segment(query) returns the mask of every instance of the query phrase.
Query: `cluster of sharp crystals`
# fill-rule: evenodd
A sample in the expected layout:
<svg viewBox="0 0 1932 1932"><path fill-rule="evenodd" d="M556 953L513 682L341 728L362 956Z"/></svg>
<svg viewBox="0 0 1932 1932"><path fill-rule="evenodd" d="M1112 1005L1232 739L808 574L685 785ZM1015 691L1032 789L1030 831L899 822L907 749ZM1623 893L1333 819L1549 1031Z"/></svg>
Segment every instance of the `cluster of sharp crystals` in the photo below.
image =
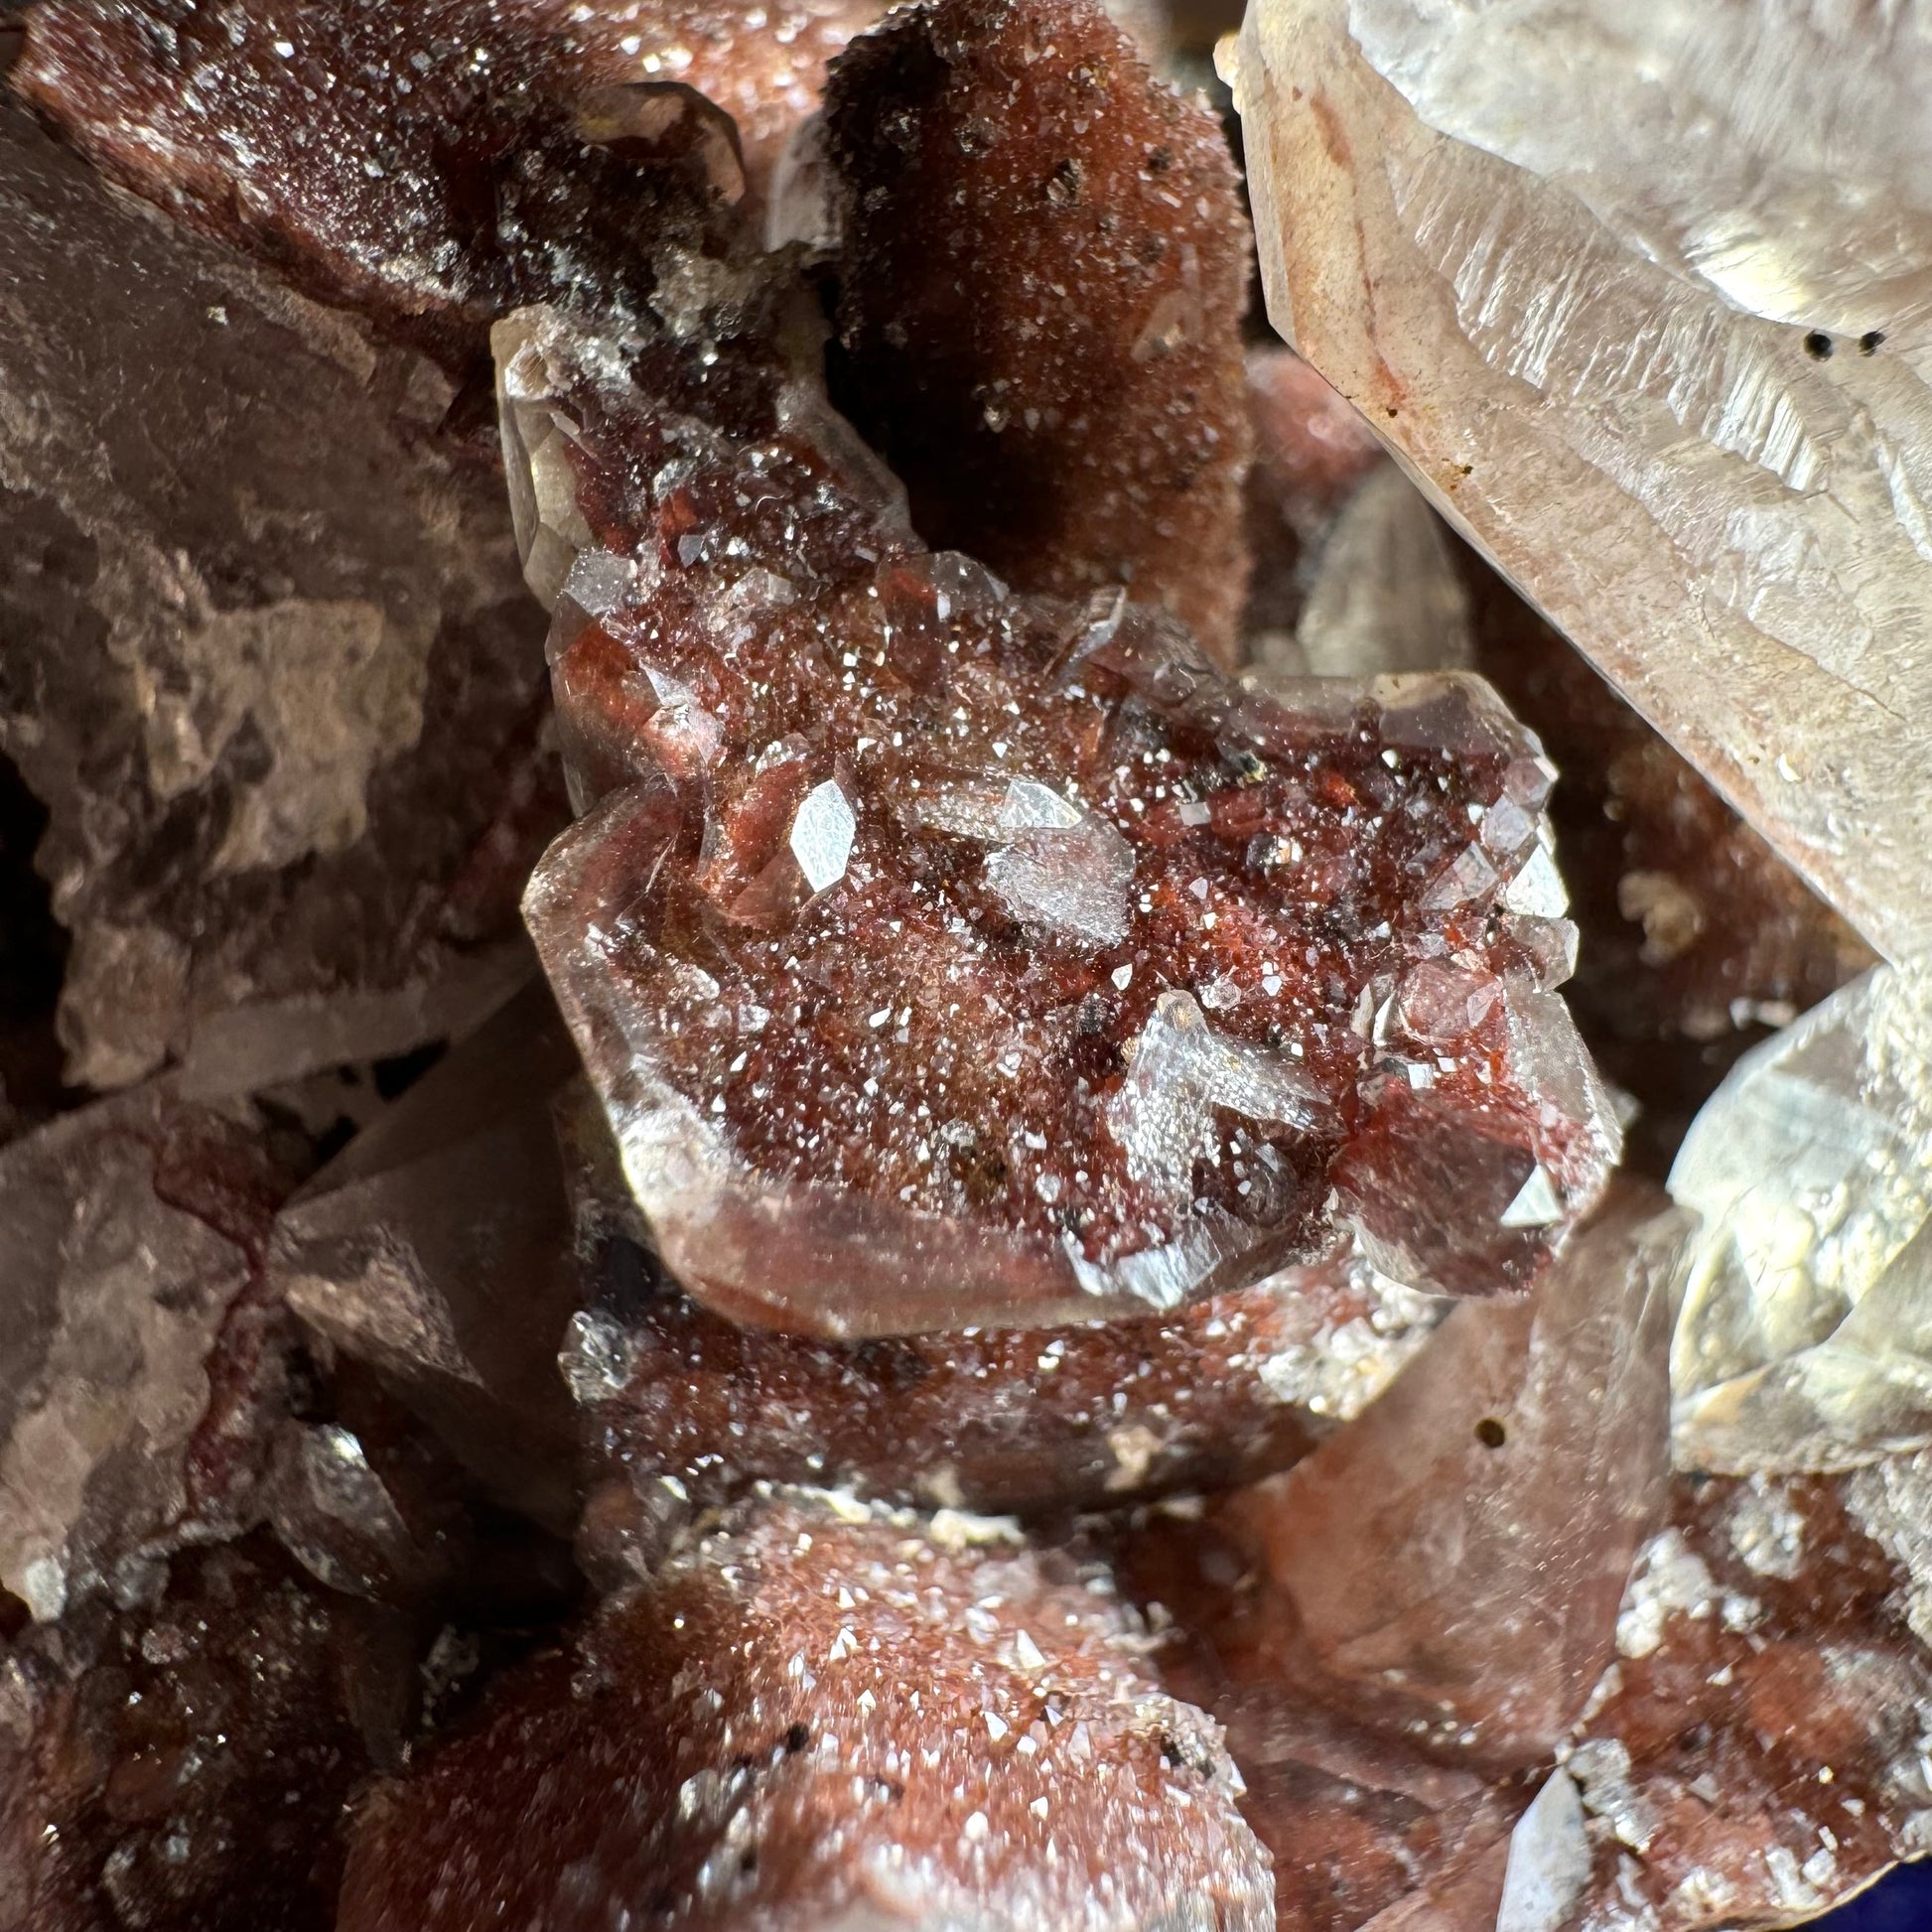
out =
<svg viewBox="0 0 1932 1932"><path fill-rule="evenodd" d="M1823 894L1894 958L1932 938L1932 897L1922 857L1932 828L1932 783L1923 755L1932 600L1932 401L1924 282L1932 262L1932 189L1924 165L1923 108L1932 51L1918 8L1680 7L1657 0L1550 0L1438 8L1413 0L1271 0L1248 11L1235 75L1271 319L1403 453L1446 514L1459 523Z"/></svg>
<svg viewBox="0 0 1932 1932"><path fill-rule="evenodd" d="M1378 1266L1416 1285L1477 1293L1522 1280L1598 1189L1616 1141L1608 1106L1553 985L1569 971L1572 939L1541 814L1553 776L1535 742L1472 677L1235 686L1210 669L1178 626L1110 593L1082 606L1016 596L965 557L923 552L838 420L796 380L728 424L661 393L664 345L626 352L542 310L496 331L507 448L531 582L556 601L551 661L582 821L539 868L525 910L670 1266L700 1296L831 1329L899 1328L1172 1306L1328 1245L1331 1188Z"/></svg>

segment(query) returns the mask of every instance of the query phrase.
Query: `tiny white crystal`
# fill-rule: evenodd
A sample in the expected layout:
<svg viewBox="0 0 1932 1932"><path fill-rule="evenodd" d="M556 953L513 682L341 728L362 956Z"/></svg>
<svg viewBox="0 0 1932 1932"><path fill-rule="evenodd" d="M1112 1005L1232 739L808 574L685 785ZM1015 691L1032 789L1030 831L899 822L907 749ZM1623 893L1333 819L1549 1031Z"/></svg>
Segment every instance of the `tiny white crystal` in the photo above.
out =
<svg viewBox="0 0 1932 1932"><path fill-rule="evenodd" d="M814 787L803 800L794 817L789 836L790 849L812 893L823 892L843 879L856 833L856 817L837 781L828 779Z"/></svg>
<svg viewBox="0 0 1932 1932"><path fill-rule="evenodd" d="M1582 1803L1576 1784L1561 1767L1553 1772L1511 1833L1503 1894L1496 1920L1496 1932L1559 1932L1568 1922L1589 1878L1591 1858Z"/></svg>

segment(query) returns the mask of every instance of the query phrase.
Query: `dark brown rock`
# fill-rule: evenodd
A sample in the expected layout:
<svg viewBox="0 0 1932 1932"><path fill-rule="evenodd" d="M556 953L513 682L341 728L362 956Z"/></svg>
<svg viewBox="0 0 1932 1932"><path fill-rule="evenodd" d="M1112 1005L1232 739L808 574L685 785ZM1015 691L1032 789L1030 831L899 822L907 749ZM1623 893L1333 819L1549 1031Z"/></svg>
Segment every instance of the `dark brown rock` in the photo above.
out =
<svg viewBox="0 0 1932 1932"><path fill-rule="evenodd" d="M11 1932L330 1932L344 1856L340 1827L345 1802L378 1765L394 1761L409 1725L414 1658L407 1630L391 1615L316 1589L273 1545L261 1541L176 1555L157 1595L110 1619L92 1612L18 1639L0 1663L0 1923Z"/></svg>
<svg viewBox="0 0 1932 1932"><path fill-rule="evenodd" d="M1250 248L1225 140L1214 116L1154 80L1134 45L1091 0L945 0L897 15L839 59L827 96L827 141L842 198L839 401L906 483L914 525L934 548L965 550L1022 590L1076 597L1113 583L1177 615L1218 662L1232 663L1247 572L1240 494L1251 449L1240 351Z"/></svg>
<svg viewBox="0 0 1932 1932"><path fill-rule="evenodd" d="M0 748L50 813L36 859L72 940L60 1019L71 1080L121 1086L178 1057L201 1092L238 1092L337 1063L401 1051L475 1020L514 981L514 902L524 872L563 809L541 729L545 702L540 655L515 576L498 481L430 434L452 398L448 379L415 351L372 347L352 327L265 279L225 248L169 226L118 196L0 93L0 223L9 237L9 272L0 288L0 385L26 400L0 431Z"/></svg>

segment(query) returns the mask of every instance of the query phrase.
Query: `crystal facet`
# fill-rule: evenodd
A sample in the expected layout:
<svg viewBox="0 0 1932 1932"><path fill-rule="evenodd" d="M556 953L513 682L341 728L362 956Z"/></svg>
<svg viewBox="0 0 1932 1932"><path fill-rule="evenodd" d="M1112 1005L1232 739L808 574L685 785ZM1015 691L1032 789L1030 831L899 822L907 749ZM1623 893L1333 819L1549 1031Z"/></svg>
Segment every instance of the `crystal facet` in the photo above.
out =
<svg viewBox="0 0 1932 1932"><path fill-rule="evenodd" d="M635 354L537 310L498 327L507 449L516 462L550 438L574 474L577 538L631 565L601 573L597 614L566 590L551 644L579 797L600 800L538 870L526 912L668 1266L694 1292L740 1316L848 1334L1168 1308L1322 1249L1328 1173L1379 1268L1408 1283L1480 1294L1525 1278L1598 1187L1616 1130L1560 999L1539 985L1527 927L1497 902L1539 851L1534 825L1551 780L1535 745L1471 678L1228 686L1169 620L1105 596L1088 608L1015 596L964 558L920 552L777 354L733 321L709 363L666 342ZM1480 1025L1420 1054L1391 1021L1406 966L1454 955L1496 994ZM708 759L694 767L664 725L673 686L707 717ZM1548 1227L1501 1218L1540 1166L1562 1208ZM1467 1146L1483 1151L1479 1184L1458 1184Z"/></svg>
<svg viewBox="0 0 1932 1932"><path fill-rule="evenodd" d="M1234 70L1270 311L1278 327L1396 447L1435 499L1842 911L1894 957L1932 940L1932 777L1923 755L1932 560L1924 279L1932 262L1932 195L1923 166L1922 99L1932 79L1932 48L1917 10L1672 6L1655 0L1430 6L1419 0L1270 0L1249 10Z"/></svg>
<svg viewBox="0 0 1932 1932"><path fill-rule="evenodd" d="M1743 1058L1695 1121L1670 1175L1674 1197L1703 1217L1695 1265L1673 1351L1676 1454L1681 1466L1725 1472L1841 1468L1932 1443L1932 972L1879 966Z"/></svg>

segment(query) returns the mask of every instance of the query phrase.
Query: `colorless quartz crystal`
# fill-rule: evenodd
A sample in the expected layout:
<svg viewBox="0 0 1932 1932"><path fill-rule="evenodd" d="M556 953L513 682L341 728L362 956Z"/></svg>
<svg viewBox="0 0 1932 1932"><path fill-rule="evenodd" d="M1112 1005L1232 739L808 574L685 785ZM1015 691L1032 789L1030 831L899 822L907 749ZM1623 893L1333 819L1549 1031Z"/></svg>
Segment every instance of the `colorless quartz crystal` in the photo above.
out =
<svg viewBox="0 0 1932 1932"><path fill-rule="evenodd" d="M1672 1171L1671 1189L1705 1221L1673 1351L1676 1453L1680 1466L1726 1473L1843 1469L1932 1443L1932 971L1875 968L1745 1057L1699 1115Z"/></svg>
<svg viewBox="0 0 1932 1932"><path fill-rule="evenodd" d="M1932 152L1925 121L1932 44L1923 7L1671 6L1660 0L1264 0L1249 11L1233 70L1272 320L1368 417L1444 509L1863 933L1895 958L1932 938L1932 773L1923 755L1932 600Z"/></svg>

